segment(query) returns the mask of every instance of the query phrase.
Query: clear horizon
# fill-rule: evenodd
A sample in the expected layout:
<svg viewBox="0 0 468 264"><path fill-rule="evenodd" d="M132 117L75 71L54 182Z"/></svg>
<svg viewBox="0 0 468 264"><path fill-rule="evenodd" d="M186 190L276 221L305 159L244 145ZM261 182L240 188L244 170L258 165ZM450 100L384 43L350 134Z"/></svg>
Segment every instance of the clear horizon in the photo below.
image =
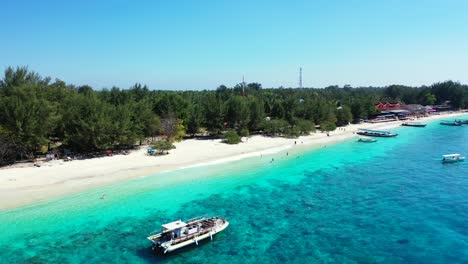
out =
<svg viewBox="0 0 468 264"><path fill-rule="evenodd" d="M95 1L87 0L73 3L49 0L37 2L22 0L3 3L4 12L0 20L5 27L0 45L0 70L10 66L26 66L42 75L60 79L70 84L81 85L87 84L96 89L116 87L128 88L135 83L147 84L151 89L166 90L191 90L214 89L222 84L231 87L241 82L244 74L246 82L259 82L265 87L298 87L300 66L303 70L303 87L326 87L331 85L372 86L387 86L393 84L417 86L450 80L468 84L468 76L465 71L468 58L467 10L468 2L459 0L439 1L434 0L409 2L400 0L390 2L360 1L347 2L335 1L290 1L286 3L278 1L235 2L203 1L192 2L186 1Z"/></svg>

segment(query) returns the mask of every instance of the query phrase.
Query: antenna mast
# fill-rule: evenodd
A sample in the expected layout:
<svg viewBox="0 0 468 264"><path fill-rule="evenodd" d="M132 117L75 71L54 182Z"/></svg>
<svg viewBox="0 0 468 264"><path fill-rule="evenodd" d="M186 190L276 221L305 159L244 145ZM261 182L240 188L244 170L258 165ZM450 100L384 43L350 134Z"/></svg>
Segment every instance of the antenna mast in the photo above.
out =
<svg viewBox="0 0 468 264"><path fill-rule="evenodd" d="M300 67L299 72L299 88L302 88L302 67Z"/></svg>

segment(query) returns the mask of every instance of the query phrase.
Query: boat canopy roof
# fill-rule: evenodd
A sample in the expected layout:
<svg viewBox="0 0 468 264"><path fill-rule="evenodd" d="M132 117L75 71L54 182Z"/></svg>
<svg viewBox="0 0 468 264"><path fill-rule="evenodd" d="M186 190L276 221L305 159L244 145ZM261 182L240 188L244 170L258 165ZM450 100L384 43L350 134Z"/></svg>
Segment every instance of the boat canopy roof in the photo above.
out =
<svg viewBox="0 0 468 264"><path fill-rule="evenodd" d="M172 230L187 226L188 225L184 222L180 220L179 220L165 224L162 225L164 231Z"/></svg>
<svg viewBox="0 0 468 264"><path fill-rule="evenodd" d="M443 155L443 157L457 157L461 155L462 154L445 154L447 155Z"/></svg>
<svg viewBox="0 0 468 264"><path fill-rule="evenodd" d="M390 133L389 131L385 131L375 130L367 129L359 128L359 130L369 132L379 133L386 134L390 134Z"/></svg>

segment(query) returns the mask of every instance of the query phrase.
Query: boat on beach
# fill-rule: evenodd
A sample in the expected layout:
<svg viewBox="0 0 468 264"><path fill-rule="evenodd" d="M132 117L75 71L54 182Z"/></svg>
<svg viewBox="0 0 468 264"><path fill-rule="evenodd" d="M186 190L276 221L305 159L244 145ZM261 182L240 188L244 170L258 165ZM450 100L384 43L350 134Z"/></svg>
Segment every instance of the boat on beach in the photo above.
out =
<svg viewBox="0 0 468 264"><path fill-rule="evenodd" d="M466 158L460 154L445 154L447 155L443 155L442 163L452 163L462 161Z"/></svg>
<svg viewBox="0 0 468 264"><path fill-rule="evenodd" d="M441 125L452 126L460 126L463 124L458 121L457 120L453 121L448 121L444 120L446 121L441 121L440 123Z"/></svg>
<svg viewBox="0 0 468 264"><path fill-rule="evenodd" d="M426 127L426 124L419 122L405 122L401 124L403 125L401 126L417 127Z"/></svg>
<svg viewBox="0 0 468 264"><path fill-rule="evenodd" d="M372 138L364 137L360 137L358 141L358 142L369 143L377 142L377 140Z"/></svg>
<svg viewBox="0 0 468 264"><path fill-rule="evenodd" d="M359 129L359 131L355 133L359 134L358 135L374 137L394 137L398 135L399 134L389 132L389 131L372 130L368 129Z"/></svg>
<svg viewBox="0 0 468 264"><path fill-rule="evenodd" d="M197 246L199 241L209 238L213 239L214 235L224 230L229 224L228 220L218 217L212 217L208 218L204 217L198 217L184 222L180 220L161 225L163 230L159 233L152 235L146 238L151 241L153 246L152 247L153 251L164 254L195 243Z"/></svg>

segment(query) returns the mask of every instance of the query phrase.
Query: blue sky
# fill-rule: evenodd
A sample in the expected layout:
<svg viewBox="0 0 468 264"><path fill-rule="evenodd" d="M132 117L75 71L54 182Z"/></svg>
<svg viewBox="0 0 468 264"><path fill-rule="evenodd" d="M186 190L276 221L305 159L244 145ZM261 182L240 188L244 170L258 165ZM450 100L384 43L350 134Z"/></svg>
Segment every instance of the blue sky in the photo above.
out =
<svg viewBox="0 0 468 264"><path fill-rule="evenodd" d="M222 84L233 86L245 76L246 82L260 82L265 87L297 87L299 66L303 68L303 84L308 87L324 87L329 85L378 86L394 84L421 85L450 79L468 84L468 0L418 0L356 1L352 0L280 1L184 1L180 0L164 1L99 1L91 0L69 1L37 0L1 1L0 69L4 69L8 66L26 66L42 75L60 79L77 85L88 84L97 89L115 86L126 88L137 82L147 84L153 89L213 89Z"/></svg>

